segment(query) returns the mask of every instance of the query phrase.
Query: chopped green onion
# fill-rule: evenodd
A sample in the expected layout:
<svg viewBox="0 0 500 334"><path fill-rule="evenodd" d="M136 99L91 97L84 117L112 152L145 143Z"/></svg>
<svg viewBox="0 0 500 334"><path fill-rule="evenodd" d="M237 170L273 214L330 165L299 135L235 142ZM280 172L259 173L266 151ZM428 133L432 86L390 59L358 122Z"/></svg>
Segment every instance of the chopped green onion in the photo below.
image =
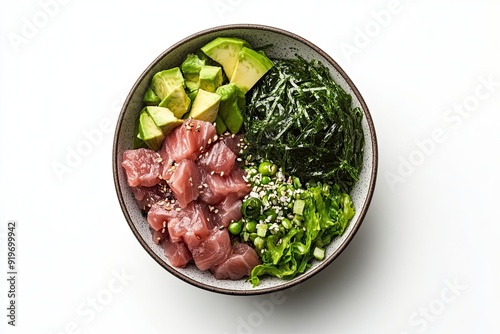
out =
<svg viewBox="0 0 500 334"><path fill-rule="evenodd" d="M254 218L258 216L260 214L261 210L262 204L261 200L255 197L249 197L243 201L241 210L244 217L248 219Z"/></svg>
<svg viewBox="0 0 500 334"><path fill-rule="evenodd" d="M303 215L304 205L305 207L305 201L300 199L296 199L294 202L293 209L293 213L297 215Z"/></svg>
<svg viewBox="0 0 500 334"><path fill-rule="evenodd" d="M324 259L325 255L325 250L321 248L317 247L315 247L313 253L314 258L315 258L320 261Z"/></svg>
<svg viewBox="0 0 500 334"><path fill-rule="evenodd" d="M261 223L257 225L257 235L260 237L265 237L267 233L267 224L263 223Z"/></svg>

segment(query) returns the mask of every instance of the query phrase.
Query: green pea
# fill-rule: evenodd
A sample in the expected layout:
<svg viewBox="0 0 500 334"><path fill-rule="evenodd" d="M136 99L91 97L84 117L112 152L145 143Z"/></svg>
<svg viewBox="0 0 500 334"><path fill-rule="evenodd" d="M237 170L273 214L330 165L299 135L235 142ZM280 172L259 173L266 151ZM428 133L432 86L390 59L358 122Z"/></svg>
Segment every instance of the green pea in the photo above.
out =
<svg viewBox="0 0 500 334"><path fill-rule="evenodd" d="M229 224L228 229L231 234L235 235L239 235L242 230L242 224L241 220L239 221L233 222Z"/></svg>
<svg viewBox="0 0 500 334"><path fill-rule="evenodd" d="M270 180L269 176L263 176L261 180L261 184L264 185L265 185L269 184L271 180Z"/></svg>
<svg viewBox="0 0 500 334"><path fill-rule="evenodd" d="M278 169L278 167L274 164L266 161L261 163L260 164L258 168L259 173L260 173L265 176L271 176L275 175Z"/></svg>
<svg viewBox="0 0 500 334"><path fill-rule="evenodd" d="M256 221L250 220L245 225L245 229L247 232L254 233L256 232L256 225L257 225Z"/></svg>

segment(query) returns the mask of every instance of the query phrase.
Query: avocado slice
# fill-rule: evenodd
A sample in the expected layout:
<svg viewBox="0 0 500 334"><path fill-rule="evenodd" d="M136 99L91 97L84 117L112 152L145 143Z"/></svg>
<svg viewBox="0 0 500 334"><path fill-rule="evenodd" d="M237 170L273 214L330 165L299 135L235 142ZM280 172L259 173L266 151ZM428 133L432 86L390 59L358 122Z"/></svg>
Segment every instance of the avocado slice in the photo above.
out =
<svg viewBox="0 0 500 334"><path fill-rule="evenodd" d="M166 97L160 102L158 106L163 107L170 109L177 118L182 118L183 115L188 111L191 104L191 100L186 93L185 89L183 84L179 84L178 86L174 87Z"/></svg>
<svg viewBox="0 0 500 334"><path fill-rule="evenodd" d="M184 78L179 67L175 67L170 69L158 72L153 76L150 87L157 96L161 100L165 99L170 93L173 90L180 85L184 85Z"/></svg>
<svg viewBox="0 0 500 334"><path fill-rule="evenodd" d="M214 92L218 87L222 85L223 78L222 73L222 68L218 66L203 65L199 73L199 81L198 83L200 88L209 92Z"/></svg>
<svg viewBox="0 0 500 334"><path fill-rule="evenodd" d="M222 97L218 94L206 91L202 89L198 89L196 97L193 102L189 116L195 119L204 121L209 122L214 122L216 119L221 98Z"/></svg>
<svg viewBox="0 0 500 334"><path fill-rule="evenodd" d="M234 104L232 109L231 110L224 119L224 122L227 128L231 133L235 134L239 132L243 124L243 116L239 108Z"/></svg>
<svg viewBox="0 0 500 334"><path fill-rule="evenodd" d="M149 107L145 107L146 112L148 113L156 125L162 132L164 136L168 135L173 129L182 124L183 121L176 117L172 111L167 108L163 107L151 106L147 106Z"/></svg>
<svg viewBox="0 0 500 334"><path fill-rule="evenodd" d="M221 118L225 124L227 128L231 133L235 134L239 132L243 123L243 118L242 113L245 108L246 102L244 93L233 83L230 83L219 87L216 91L217 94L221 95L221 100L218 113Z"/></svg>
<svg viewBox="0 0 500 334"><path fill-rule="evenodd" d="M218 114L215 121L215 125L217 134L221 135L222 134L227 130L227 128L223 120L220 116L219 114Z"/></svg>
<svg viewBox="0 0 500 334"><path fill-rule="evenodd" d="M262 52L258 52L252 49L243 46L238 55L238 60L231 78L230 82L236 85L245 93L252 88L259 79L274 65L270 59Z"/></svg>
<svg viewBox="0 0 500 334"><path fill-rule="evenodd" d="M186 58L182 64L181 65L181 70L183 74L186 81L190 81L197 82L198 80L200 71L203 65L205 65L205 59L201 59L195 54L188 54Z"/></svg>
<svg viewBox="0 0 500 334"><path fill-rule="evenodd" d="M198 89L199 87L199 82L197 81L186 80L185 82L186 88L188 91L190 93ZM189 97L189 94L188 95Z"/></svg>
<svg viewBox="0 0 500 334"><path fill-rule="evenodd" d="M198 91L198 89L194 89L196 90L191 91L188 93L187 94L191 101L194 101L196 98ZM192 107L192 104L191 105Z"/></svg>
<svg viewBox="0 0 500 334"><path fill-rule="evenodd" d="M242 39L231 37L218 37L213 40L200 49L209 57L218 63L223 67L225 73L229 80L231 80L236 64L238 60L238 55L240 51L243 47L250 47L250 44L246 41Z"/></svg>
<svg viewBox="0 0 500 334"><path fill-rule="evenodd" d="M157 106L161 101L151 88L148 88L145 93L143 99L143 101L146 105L151 106Z"/></svg>
<svg viewBox="0 0 500 334"><path fill-rule="evenodd" d="M156 151L156 150L160 149L162 143L165 137L163 133L158 127L149 114L144 108L140 113L139 120L139 129L137 137L143 141L147 144L149 148Z"/></svg>

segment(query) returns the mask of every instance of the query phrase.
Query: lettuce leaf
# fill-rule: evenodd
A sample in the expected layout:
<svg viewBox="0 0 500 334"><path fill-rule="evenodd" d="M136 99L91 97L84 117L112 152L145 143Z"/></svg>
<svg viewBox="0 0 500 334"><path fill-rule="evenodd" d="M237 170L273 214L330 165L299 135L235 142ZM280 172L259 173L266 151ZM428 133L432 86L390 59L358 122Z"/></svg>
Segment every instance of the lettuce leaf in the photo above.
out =
<svg viewBox="0 0 500 334"><path fill-rule="evenodd" d="M282 234L273 234L266 237L266 251L262 257L263 263L253 268L249 280L255 288L259 283L261 275L269 275L285 279L290 279L303 272L310 267L314 258L313 254L315 247L325 247L337 236L342 235L355 213L355 209L349 194L341 191L338 185L331 186L319 183L302 192L300 197L305 203L301 225L294 227Z"/></svg>

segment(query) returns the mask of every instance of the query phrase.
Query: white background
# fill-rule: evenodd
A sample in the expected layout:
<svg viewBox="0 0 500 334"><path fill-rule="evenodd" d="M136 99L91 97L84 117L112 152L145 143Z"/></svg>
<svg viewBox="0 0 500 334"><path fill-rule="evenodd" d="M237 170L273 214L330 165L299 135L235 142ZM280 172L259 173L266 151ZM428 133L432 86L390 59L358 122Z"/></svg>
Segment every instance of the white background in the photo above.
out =
<svg viewBox="0 0 500 334"><path fill-rule="evenodd" d="M0 146L1 329L8 333L174 333L330 333L499 333L500 284L499 154L500 96L499 1L362 0L314 1L196 0L182 1L143 0L135 3L121 1L3 0L0 5ZM174 43L202 29L229 23L257 23L279 27L305 37L331 55L354 81L368 105L376 126L379 146L379 171L376 191L364 223L349 247L331 266L295 290L272 296L238 297L215 294L194 287L173 277L146 254L126 224L116 197L111 169L113 132L121 104L137 77L159 54ZM6 225L11 220L18 220L18 286L16 327L7 326ZM81 159L69 158L76 149L86 153Z"/></svg>

